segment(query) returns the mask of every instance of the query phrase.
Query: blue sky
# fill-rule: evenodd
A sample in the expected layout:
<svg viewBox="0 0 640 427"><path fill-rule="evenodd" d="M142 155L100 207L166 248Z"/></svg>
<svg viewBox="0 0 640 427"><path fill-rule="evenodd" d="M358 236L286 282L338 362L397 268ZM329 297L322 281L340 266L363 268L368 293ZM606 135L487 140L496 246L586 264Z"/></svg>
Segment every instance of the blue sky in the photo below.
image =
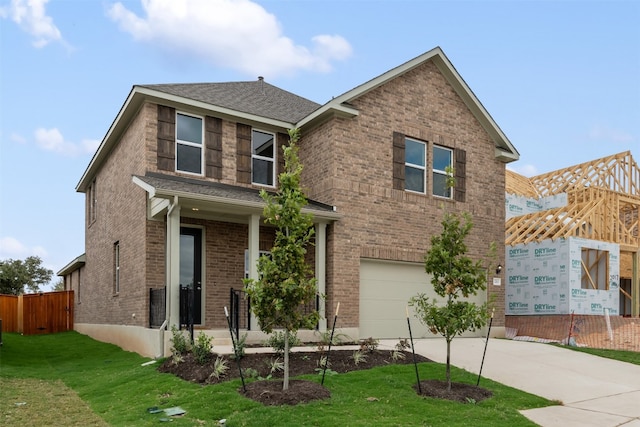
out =
<svg viewBox="0 0 640 427"><path fill-rule="evenodd" d="M40 256L47 268L57 271L84 251L84 196L74 188L134 84L243 81L264 77L266 81L321 104L439 45L522 156L508 167L529 177L628 150L640 161L640 1L341 1L121 0L0 0L0 259Z"/></svg>

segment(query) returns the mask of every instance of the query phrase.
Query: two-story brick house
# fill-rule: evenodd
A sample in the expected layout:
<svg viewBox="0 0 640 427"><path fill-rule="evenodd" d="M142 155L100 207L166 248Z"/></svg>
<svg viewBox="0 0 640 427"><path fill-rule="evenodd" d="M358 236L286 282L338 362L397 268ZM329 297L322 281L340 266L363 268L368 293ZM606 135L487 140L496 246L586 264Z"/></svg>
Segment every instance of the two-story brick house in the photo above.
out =
<svg viewBox="0 0 640 427"><path fill-rule="evenodd" d="M468 242L471 257L485 257L489 242L497 242L499 253L504 253L505 164L519 158L516 150L438 47L321 105L268 84L261 78L253 82L148 85L134 86L76 188L86 194L86 250L81 263L64 267L68 285L76 290L76 330L148 355L162 354L163 332L149 327L150 288L166 288L165 326L180 323L180 286L193 285L196 327L220 337L228 337L224 307L230 305L230 289L241 289L243 277L257 277L256 262L261 252L270 250L273 233L261 220L263 205L258 189L277 190L277 175L283 165L280 147L287 141L286 129L301 128L300 157L304 166L303 185L310 202L305 210L313 214L316 228L315 245L309 253L322 295L318 306L325 318L333 319L335 307L340 302L338 328L351 337L397 338L406 336L406 304L411 295L432 290L422 262L432 235L440 233L443 208L455 212L470 211L475 225ZM487 294L475 298L481 303L493 294L497 313L493 324L498 332L504 325L504 292L490 274ZM443 183L445 166L455 167L456 188L448 191ZM318 327L327 328L326 319Z"/></svg>

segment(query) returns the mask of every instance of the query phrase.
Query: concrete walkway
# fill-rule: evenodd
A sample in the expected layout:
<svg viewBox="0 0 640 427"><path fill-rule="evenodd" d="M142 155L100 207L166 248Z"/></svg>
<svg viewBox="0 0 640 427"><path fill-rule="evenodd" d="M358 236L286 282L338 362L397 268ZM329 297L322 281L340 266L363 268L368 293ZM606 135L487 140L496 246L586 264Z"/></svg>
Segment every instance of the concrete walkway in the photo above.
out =
<svg viewBox="0 0 640 427"><path fill-rule="evenodd" d="M490 339L487 348L482 376L512 387L549 399L561 401L564 405L520 411L522 414L537 424L546 427L556 426L569 427L577 426L612 427L618 426L631 427L640 427L640 366L611 360L545 344L501 339ZM452 341L451 364L477 374L479 370L486 341L481 338L457 338ZM446 359L446 341L437 339L414 340L416 352L434 361L444 363ZM380 341L380 348L393 348L398 341Z"/></svg>

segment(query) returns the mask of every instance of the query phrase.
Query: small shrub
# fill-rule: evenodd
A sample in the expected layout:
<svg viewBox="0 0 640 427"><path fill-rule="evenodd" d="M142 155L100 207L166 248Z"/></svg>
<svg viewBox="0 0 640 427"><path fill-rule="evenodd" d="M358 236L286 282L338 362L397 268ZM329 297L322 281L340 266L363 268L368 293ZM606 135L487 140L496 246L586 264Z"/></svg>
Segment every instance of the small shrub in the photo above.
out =
<svg viewBox="0 0 640 427"><path fill-rule="evenodd" d="M284 354L285 344L285 331L274 331L265 342L265 345L272 347L276 354L280 355ZM289 348L300 345L301 342L296 333L289 333Z"/></svg>
<svg viewBox="0 0 640 427"><path fill-rule="evenodd" d="M398 343L396 344L394 349L391 355L393 361L397 362L399 360L404 360L406 356L405 351L411 347L407 339L400 339Z"/></svg>
<svg viewBox="0 0 640 427"><path fill-rule="evenodd" d="M256 369L249 367L247 368L243 368L242 370L244 377L251 379L254 379L259 377L259 373Z"/></svg>
<svg viewBox="0 0 640 427"><path fill-rule="evenodd" d="M337 372L330 369L331 363L328 359L327 356L322 356L318 362L318 367L314 369L318 374L322 375L324 374L333 375L337 375Z"/></svg>
<svg viewBox="0 0 640 427"><path fill-rule="evenodd" d="M229 369L227 365L227 361L221 357L219 355L215 360L212 372L210 375L210 378L213 377L217 379L220 379L227 371Z"/></svg>
<svg viewBox="0 0 640 427"><path fill-rule="evenodd" d="M234 359L238 356L238 359L242 359L245 355L247 333L246 333L237 339L235 349L235 354L230 355L230 358Z"/></svg>
<svg viewBox="0 0 640 427"><path fill-rule="evenodd" d="M367 356L364 352L360 351L354 351L351 357L356 365L360 364L358 363L363 363L367 361Z"/></svg>
<svg viewBox="0 0 640 427"><path fill-rule="evenodd" d="M314 332L319 336L319 339L317 347L319 351L324 351L325 347L328 347L330 341L332 346L340 345L345 342L349 342L353 340L347 335L342 333L335 334L331 338L331 332L332 331L328 330L323 332L318 331Z"/></svg>
<svg viewBox="0 0 640 427"><path fill-rule="evenodd" d="M281 361L279 357L278 357L274 359L273 358L268 361L267 364L272 374L278 371L282 371L284 368L284 362Z"/></svg>
<svg viewBox="0 0 640 427"><path fill-rule="evenodd" d="M186 333L175 326L177 325L172 325L171 328L172 336L171 340L170 340L172 344L171 351L174 355L177 354L183 354L187 353L190 349L190 342L188 337Z"/></svg>
<svg viewBox="0 0 640 427"><path fill-rule="evenodd" d="M403 350L398 350L397 348L393 350L391 354L391 357L394 362L398 362L399 360L403 360L407 357L406 356Z"/></svg>
<svg viewBox="0 0 640 427"><path fill-rule="evenodd" d="M173 353L173 354L171 357L172 364L177 365L183 362L184 360L184 358L182 354L178 353Z"/></svg>
<svg viewBox="0 0 640 427"><path fill-rule="evenodd" d="M362 351L369 352L373 352L377 350L379 344L379 340L369 337L369 338L361 340L360 343L360 350Z"/></svg>
<svg viewBox="0 0 640 427"><path fill-rule="evenodd" d="M193 349L194 358L196 359L197 363L201 364L201 365L207 362L211 356L212 344L213 338L207 335L201 331L198 335L194 344Z"/></svg>

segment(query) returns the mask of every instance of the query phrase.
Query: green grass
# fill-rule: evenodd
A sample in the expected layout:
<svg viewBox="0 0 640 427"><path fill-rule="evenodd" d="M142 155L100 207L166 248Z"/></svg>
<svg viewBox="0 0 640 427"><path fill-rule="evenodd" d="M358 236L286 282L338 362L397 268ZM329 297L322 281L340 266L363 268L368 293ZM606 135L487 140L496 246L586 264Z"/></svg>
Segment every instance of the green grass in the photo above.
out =
<svg viewBox="0 0 640 427"><path fill-rule="evenodd" d="M627 351L621 350L599 349L582 347L564 346L560 347L570 349L572 350L602 357L616 360L633 364L640 365L640 352Z"/></svg>
<svg viewBox="0 0 640 427"><path fill-rule="evenodd" d="M238 394L241 382L237 380L213 386L203 386L183 381L171 375L157 372L157 364L141 366L147 359L114 346L96 341L74 332L50 335L22 336L15 334L3 334L4 346L0 348L0 425L25 425L24 416L34 422L30 425L88 425L137 426L156 425L164 415L147 413L147 408L156 406L160 408L179 406L186 410L185 416L173 418L172 426L216 426L219 419L227 418L227 426L333 426L338 425L361 426L381 425L390 426L534 426L517 410L548 406L553 402L485 379L480 384L493 391L494 397L475 404L463 404L421 397L414 392L415 374L413 365L394 365L327 377L324 384L331 392L331 399L293 407L266 407ZM423 363L418 365L421 379L444 379L444 364ZM476 375L452 368L453 381L475 384ZM321 377L311 375L303 378L319 381ZM63 398L76 399L76 404L67 403ZM74 411L65 411L65 407L73 407ZM27 404L22 406L14 405L23 401ZM47 423L52 418L56 421Z"/></svg>

